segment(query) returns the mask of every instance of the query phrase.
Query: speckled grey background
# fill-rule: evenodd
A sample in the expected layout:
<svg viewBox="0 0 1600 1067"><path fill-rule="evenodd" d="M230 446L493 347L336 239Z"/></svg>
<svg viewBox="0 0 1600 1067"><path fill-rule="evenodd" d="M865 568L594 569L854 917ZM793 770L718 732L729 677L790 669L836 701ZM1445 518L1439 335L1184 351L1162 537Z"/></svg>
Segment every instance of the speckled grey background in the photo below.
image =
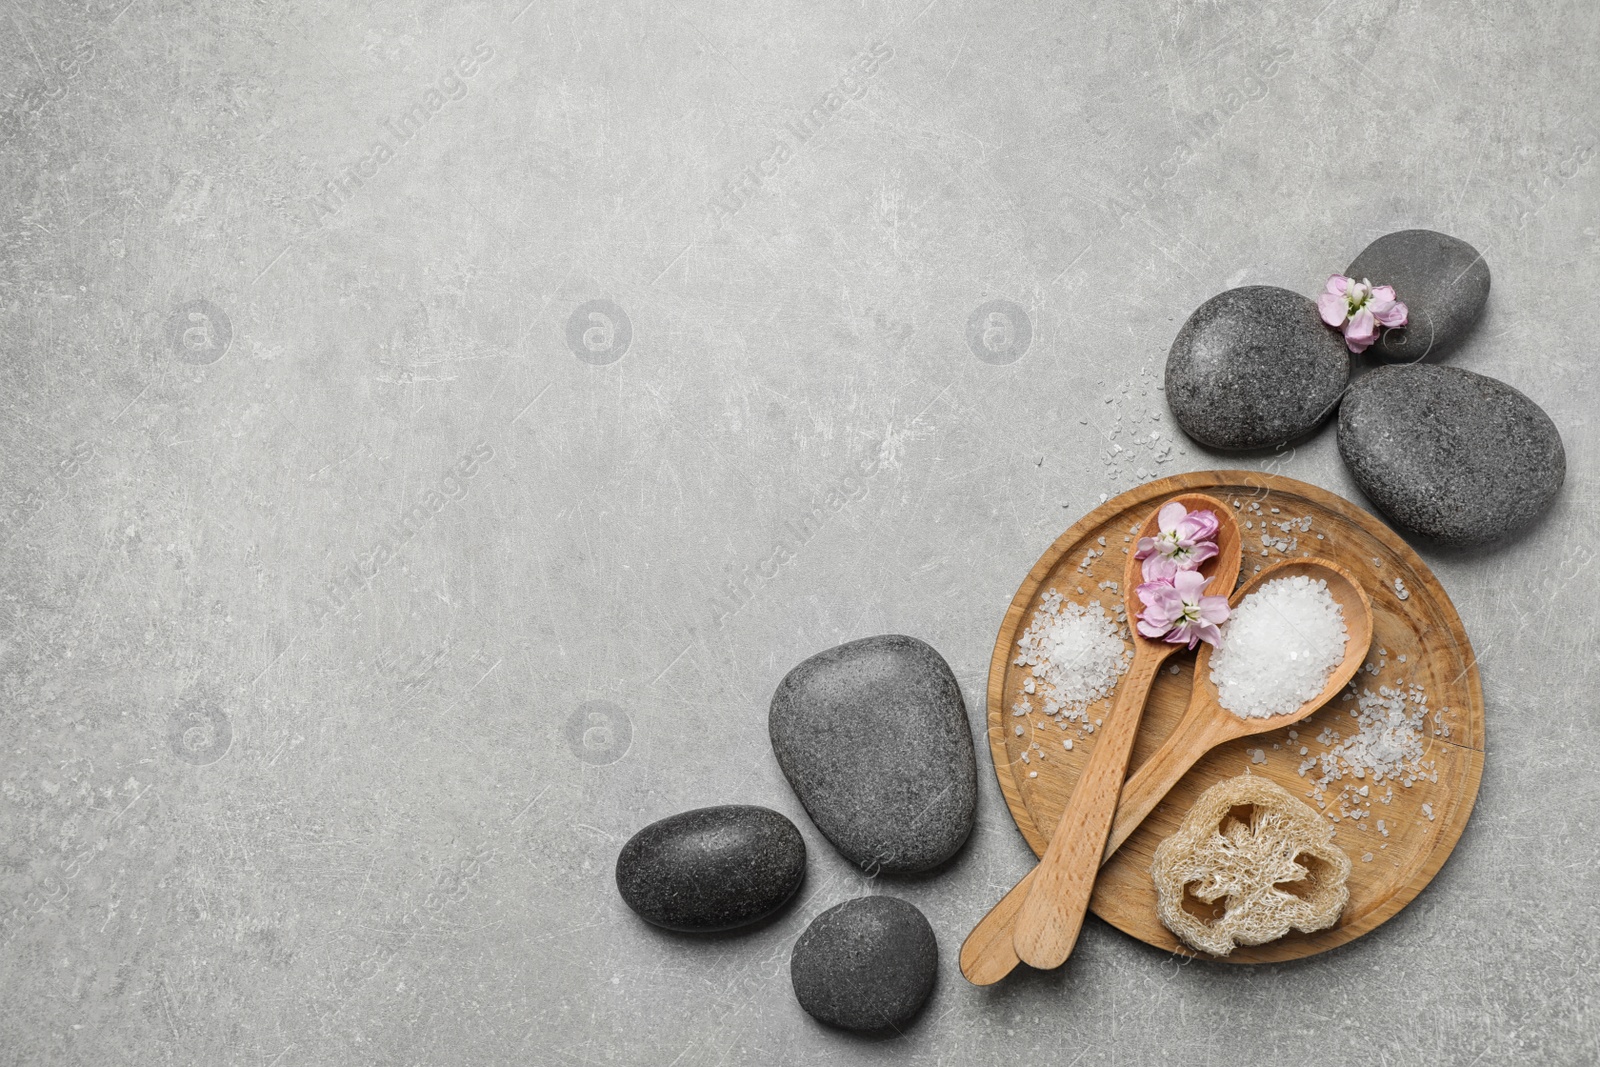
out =
<svg viewBox="0 0 1600 1067"><path fill-rule="evenodd" d="M5 380L0 427L0 1064L1280 1064L1589 1064L1600 1055L1594 711L1595 338L1600 331L1596 139L1600 10L1586 0L1520 5L1374 0L1156 0L1134 5L902 0L838 3L340 3L20 0L0 10L0 345ZM1546 406L1565 435L1571 474L1553 514L1510 548L1428 556L1477 642L1488 703L1488 763L1475 816L1441 877L1394 921L1349 947L1299 964L1249 970L1174 961L1092 920L1069 967L975 990L954 969L958 942L1028 860L982 755L979 828L938 876L867 884L808 825L769 752L764 711L775 683L803 656L853 637L896 630L928 639L952 662L975 716L999 614L1040 550L1085 509L1142 476L1235 463L1179 443L1154 386L1176 327L1205 297L1242 282L1315 290L1377 234L1415 225L1453 232L1483 249L1495 274L1487 315L1455 363L1506 379ZM814 855L804 899L780 920L745 937L694 940L646 929L616 896L610 868L625 837L658 816L715 801L770 804L798 820ZM915 901L939 931L943 973L927 1013L907 1036L873 1044L821 1029L793 1001L787 951L811 915L871 887ZM1327 433L1288 456L1243 460L1354 495Z"/></svg>

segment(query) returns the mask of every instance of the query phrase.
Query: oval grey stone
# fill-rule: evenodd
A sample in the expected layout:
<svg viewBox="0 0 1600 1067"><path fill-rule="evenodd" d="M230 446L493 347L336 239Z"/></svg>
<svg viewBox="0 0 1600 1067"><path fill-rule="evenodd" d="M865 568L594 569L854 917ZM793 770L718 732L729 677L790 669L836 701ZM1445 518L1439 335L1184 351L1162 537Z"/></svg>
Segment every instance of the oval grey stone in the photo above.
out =
<svg viewBox="0 0 1600 1067"><path fill-rule="evenodd" d="M1394 287L1397 299L1408 306L1407 326L1384 330L1364 354L1379 361L1408 363L1441 358L1461 341L1481 315L1490 290L1491 278L1487 263L1473 246L1449 235L1421 229L1400 231L1380 237L1365 248L1345 271L1347 276Z"/></svg>
<svg viewBox="0 0 1600 1067"><path fill-rule="evenodd" d="M972 735L959 687L944 658L925 642L903 635L881 635L853 641L812 656L793 669L778 686L769 709L769 733L780 767L819 829L844 856L868 872L906 873L930 869L953 855L967 839L975 820L976 765Z"/></svg>
<svg viewBox="0 0 1600 1067"><path fill-rule="evenodd" d="M745 926L773 914L791 899L803 879L806 863L806 846L796 826L782 814L760 806L728 805L689 810L660 820L641 829L623 847L616 863L616 883L625 902L645 920L668 929L689 932L712 932Z"/></svg>
<svg viewBox="0 0 1600 1067"><path fill-rule="evenodd" d="M938 964L936 938L928 921L915 906L894 897L870 896L845 902L819 915L796 942L791 959L791 978L797 999L805 1011L824 1024L865 1032L899 1029L910 1023L926 1002L934 987Z"/></svg>
<svg viewBox="0 0 1600 1067"><path fill-rule="evenodd" d="M1501 381L1457 368L1424 364L1380 368L1356 380L1343 400L1338 426L1338 449L1362 492L1395 524L1447 546L1470 546L1494 541L1524 527L1549 508L1564 480L1566 460L1560 433L1548 415L1525 395Z"/></svg>
<svg viewBox="0 0 1600 1067"><path fill-rule="evenodd" d="M1322 322L1314 302L1290 290L1269 286L1247 286L1223 292L1202 304L1182 326L1170 350L1164 375L1167 402L1184 431L1199 443L1220 450L1246 450L1280 446L1309 434L1334 410L1349 379L1350 355L1339 333Z"/></svg>

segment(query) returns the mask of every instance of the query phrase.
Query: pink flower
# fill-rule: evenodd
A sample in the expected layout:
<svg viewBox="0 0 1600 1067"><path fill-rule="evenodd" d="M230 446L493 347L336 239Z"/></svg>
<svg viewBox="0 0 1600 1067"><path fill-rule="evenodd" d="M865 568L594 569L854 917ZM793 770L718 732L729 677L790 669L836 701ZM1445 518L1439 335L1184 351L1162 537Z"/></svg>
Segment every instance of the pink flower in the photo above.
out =
<svg viewBox="0 0 1600 1067"><path fill-rule="evenodd" d="M1186 644L1192 650L1201 639L1216 647L1222 641L1218 625L1229 617L1230 609L1226 597L1202 595L1209 580L1197 570L1180 570L1169 580L1148 581L1138 586L1136 592L1145 607L1138 617L1138 632L1149 638L1163 638L1167 643Z"/></svg>
<svg viewBox="0 0 1600 1067"><path fill-rule="evenodd" d="M1187 511L1181 503L1173 501L1163 506L1158 513L1159 535L1152 537L1141 537L1134 557L1142 561L1142 574L1147 582L1172 579L1178 571L1191 570L1219 553L1213 540L1219 528L1219 522L1215 514L1209 510Z"/></svg>
<svg viewBox="0 0 1600 1067"><path fill-rule="evenodd" d="M1340 328L1350 352L1361 353L1378 339L1379 326L1394 328L1406 325L1408 317L1407 305L1397 301L1394 289L1386 285L1374 287L1366 278L1358 282L1348 277L1335 274L1328 279L1325 292L1319 296L1317 303L1322 320L1331 327Z"/></svg>

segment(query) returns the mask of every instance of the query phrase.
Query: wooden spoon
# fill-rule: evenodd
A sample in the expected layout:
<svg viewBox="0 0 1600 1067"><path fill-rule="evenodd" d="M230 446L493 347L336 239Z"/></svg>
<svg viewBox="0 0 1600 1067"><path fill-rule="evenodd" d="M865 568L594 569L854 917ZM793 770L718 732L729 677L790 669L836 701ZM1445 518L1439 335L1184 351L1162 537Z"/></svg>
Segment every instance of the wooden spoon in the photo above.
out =
<svg viewBox="0 0 1600 1067"><path fill-rule="evenodd" d="M1300 574L1325 580L1334 599L1341 604L1347 631L1346 653L1317 697L1287 715L1265 718L1244 718L1222 709L1209 671L1210 645L1199 650L1190 701L1182 719L1162 745L1123 786L1101 861L1102 867L1195 763L1213 748L1230 740L1273 731L1299 722L1329 702L1353 678L1369 651L1373 626L1370 600L1357 581L1341 566L1325 559L1282 560L1263 569L1229 599L1234 606L1267 580ZM1032 886L1035 867L977 925L962 946L960 964L963 975L976 985L990 985L1009 974L1019 961L1012 942L1012 925Z"/></svg>
<svg viewBox="0 0 1600 1067"><path fill-rule="evenodd" d="M1134 643L1132 662L1118 689L1114 705L1096 729L1096 742L1033 878L1030 889L1014 920L1013 942L1018 958L1044 970L1058 966L1070 955L1079 933L1126 772L1128 760L1148 694L1162 663L1185 646L1139 635L1135 622L1143 606L1135 591L1142 580L1142 563L1130 551L1124 573L1123 592ZM1241 557L1240 534L1232 511L1219 501L1202 494L1180 494L1162 502L1161 507L1176 501L1189 511L1209 509L1218 517L1217 555L1200 567L1212 595L1229 595L1237 579ZM1143 523L1135 538L1159 534L1159 507Z"/></svg>

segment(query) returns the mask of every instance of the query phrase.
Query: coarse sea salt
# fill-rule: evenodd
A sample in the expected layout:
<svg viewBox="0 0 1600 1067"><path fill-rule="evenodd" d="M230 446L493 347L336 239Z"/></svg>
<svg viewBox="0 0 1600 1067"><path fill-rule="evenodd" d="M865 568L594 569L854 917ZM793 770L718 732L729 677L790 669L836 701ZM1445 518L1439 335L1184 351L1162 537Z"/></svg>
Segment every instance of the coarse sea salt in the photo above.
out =
<svg viewBox="0 0 1600 1067"><path fill-rule="evenodd" d="M1391 804L1396 781L1403 790L1418 782L1436 783L1439 775L1434 761L1424 759L1423 727L1430 712L1424 688L1414 683L1404 687L1379 686L1378 691L1350 689L1358 698L1348 713L1357 720L1356 733L1342 739L1326 727L1318 742L1330 746L1329 751L1301 762L1300 774L1320 769L1320 776L1308 779L1312 787L1310 794L1321 807L1327 808L1332 792L1340 815L1349 816L1371 810L1371 803ZM1370 783L1374 787L1364 794L1359 791ZM1378 786L1383 785L1383 794L1378 796ZM1379 831L1388 834L1382 823Z"/></svg>
<svg viewBox="0 0 1600 1067"><path fill-rule="evenodd" d="M1222 642L1211 658L1211 680L1217 687L1221 706L1243 718L1262 718L1291 713L1321 692L1330 674L1343 658L1348 635L1341 608L1323 580L1296 575L1270 580L1244 598L1222 626Z"/></svg>
<svg viewBox="0 0 1600 1067"><path fill-rule="evenodd" d="M1064 600L1055 588L1046 593L1027 630L1017 641L1020 651L1014 663L1031 668L1031 675L1041 690L1038 695L1043 707L1035 708L1027 697L1013 708L1013 716L1037 711L1056 719L1064 728L1066 721L1084 722L1084 712L1091 703L1110 694L1132 658L1121 626L1107 615L1100 601L1091 601L1087 606Z"/></svg>

